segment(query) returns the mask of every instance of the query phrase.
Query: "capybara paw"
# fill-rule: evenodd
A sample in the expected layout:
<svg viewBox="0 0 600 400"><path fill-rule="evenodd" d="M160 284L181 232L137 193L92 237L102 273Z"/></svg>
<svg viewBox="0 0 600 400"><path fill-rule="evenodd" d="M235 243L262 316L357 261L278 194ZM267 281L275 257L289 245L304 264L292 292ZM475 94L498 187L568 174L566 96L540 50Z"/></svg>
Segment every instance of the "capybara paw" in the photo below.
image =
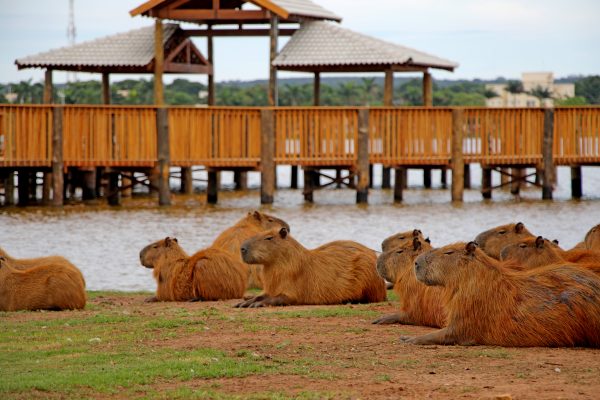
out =
<svg viewBox="0 0 600 400"><path fill-rule="evenodd" d="M401 335L400 340L402 343L413 344L417 344L417 340L416 342L417 337L406 336L402 336Z"/></svg>
<svg viewBox="0 0 600 400"><path fill-rule="evenodd" d="M249 305L249 308L256 308L265 307L265 303L261 301L257 302L255 302Z"/></svg>
<svg viewBox="0 0 600 400"><path fill-rule="evenodd" d="M157 302L159 300L155 297L157 296L151 296L153 297L149 297L144 300L144 302L149 303L153 302Z"/></svg>

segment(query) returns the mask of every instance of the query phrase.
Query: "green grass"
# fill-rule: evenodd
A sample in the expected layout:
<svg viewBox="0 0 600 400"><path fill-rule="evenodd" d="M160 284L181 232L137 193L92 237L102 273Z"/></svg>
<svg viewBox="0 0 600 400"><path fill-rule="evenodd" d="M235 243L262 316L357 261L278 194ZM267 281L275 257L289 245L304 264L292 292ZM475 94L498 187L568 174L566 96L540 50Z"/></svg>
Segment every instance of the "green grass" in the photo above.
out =
<svg viewBox="0 0 600 400"><path fill-rule="evenodd" d="M282 318L326 318L353 317L360 316L368 318L375 318L380 314L376 311L368 309L363 306L351 306L353 307L345 305L341 306L314 307L301 310L277 311L270 314Z"/></svg>

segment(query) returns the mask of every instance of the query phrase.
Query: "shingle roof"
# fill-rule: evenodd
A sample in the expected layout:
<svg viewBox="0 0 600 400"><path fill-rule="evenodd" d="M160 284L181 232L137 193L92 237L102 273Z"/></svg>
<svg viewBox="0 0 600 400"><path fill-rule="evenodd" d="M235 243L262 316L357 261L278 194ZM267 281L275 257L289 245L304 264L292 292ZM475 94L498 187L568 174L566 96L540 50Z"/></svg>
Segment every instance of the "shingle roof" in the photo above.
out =
<svg viewBox="0 0 600 400"><path fill-rule="evenodd" d="M77 44L72 46L64 47L17 59L15 62L20 69L36 67L60 69L76 68L83 71L92 69L116 67L128 68L145 67L152 62L154 55L154 25ZM166 43L177 30L179 26L175 24L164 24L163 43Z"/></svg>
<svg viewBox="0 0 600 400"><path fill-rule="evenodd" d="M341 21L341 17L334 13L309 0L270 0L270 2L287 11L291 15L313 18Z"/></svg>
<svg viewBox="0 0 600 400"><path fill-rule="evenodd" d="M279 69L290 69L309 70L313 67L371 66L400 65L408 66L437 68L451 70L458 67L457 63L410 48L388 42L349 30L328 22L318 21L304 22L301 27L290 39L273 62L273 65Z"/></svg>

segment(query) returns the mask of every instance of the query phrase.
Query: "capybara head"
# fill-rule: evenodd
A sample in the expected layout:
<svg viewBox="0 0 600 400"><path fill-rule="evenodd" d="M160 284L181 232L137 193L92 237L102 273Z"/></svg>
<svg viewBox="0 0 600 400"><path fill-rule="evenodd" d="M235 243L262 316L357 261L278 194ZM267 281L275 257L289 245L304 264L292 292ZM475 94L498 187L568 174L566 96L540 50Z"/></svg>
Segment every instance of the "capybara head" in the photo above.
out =
<svg viewBox="0 0 600 400"><path fill-rule="evenodd" d="M413 238L417 238L423 241L427 241L429 244L429 238L425 239L420 229L414 229L411 231L401 232L393 235L385 239L381 244L382 252L386 252L395 248L403 245L407 243L412 243Z"/></svg>
<svg viewBox="0 0 600 400"><path fill-rule="evenodd" d="M584 240L585 246L585 248L591 250L600 251L600 223L589 230L586 235Z"/></svg>
<svg viewBox="0 0 600 400"><path fill-rule="evenodd" d="M143 248L140 253L140 262L144 267L152 269L157 263L161 258L166 258L170 252L174 251L179 252L181 249L176 238L165 237L167 238L153 243Z"/></svg>
<svg viewBox="0 0 600 400"><path fill-rule="evenodd" d="M459 242L436 249L432 249L425 253L418 256L415 262L415 273L418 280L430 286L446 286L451 280L460 279L460 275L473 266L476 256L488 257L478 248L478 246L475 242L463 243Z"/></svg>
<svg viewBox="0 0 600 400"><path fill-rule="evenodd" d="M509 224L496 227L481 233L476 237L475 241L480 248L487 254L492 257L499 259L501 250L505 247L511 244L516 243L525 238L531 237L535 238L535 236L526 229L523 223L519 222L515 224Z"/></svg>
<svg viewBox="0 0 600 400"><path fill-rule="evenodd" d="M282 256L285 257L289 250L289 246L284 243L290 240L289 231L284 227L277 229L272 229L257 235L245 241L240 248L243 261L248 264L268 264L272 261L277 259Z"/></svg>
<svg viewBox="0 0 600 400"><path fill-rule="evenodd" d="M550 264L556 262L562 261L561 257L556 252L557 244L546 239L540 236L533 238L527 238L513 244L507 246L502 249L500 256L500 260L512 260L525 267L531 268Z"/></svg>
<svg viewBox="0 0 600 400"><path fill-rule="evenodd" d="M407 268L413 269L415 259L421 254L431 249L431 247L428 242L421 241L418 237L414 237L411 242L405 243L379 255L377 262L377 268L378 272L383 278L389 282L395 283L397 280L400 273Z"/></svg>
<svg viewBox="0 0 600 400"><path fill-rule="evenodd" d="M290 228L288 224L283 220L275 217L271 215L257 211L253 211L248 213L246 217L246 221L261 228L260 230L263 231L274 229L286 228L287 231L290 232Z"/></svg>

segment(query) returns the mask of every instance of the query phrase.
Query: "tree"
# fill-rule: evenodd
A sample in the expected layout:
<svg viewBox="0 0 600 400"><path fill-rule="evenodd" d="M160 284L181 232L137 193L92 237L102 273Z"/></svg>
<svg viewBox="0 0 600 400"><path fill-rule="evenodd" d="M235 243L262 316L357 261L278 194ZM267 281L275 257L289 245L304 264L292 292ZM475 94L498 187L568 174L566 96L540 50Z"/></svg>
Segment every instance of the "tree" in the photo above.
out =
<svg viewBox="0 0 600 400"><path fill-rule="evenodd" d="M580 96L576 96L574 97L567 98L561 99L556 99L555 101L555 105L560 106L578 106L587 105L589 104L586 99L585 97Z"/></svg>
<svg viewBox="0 0 600 400"><path fill-rule="evenodd" d="M499 96L497 92L491 89L485 89L484 93L483 94L485 98L489 99L494 98Z"/></svg>
<svg viewBox="0 0 600 400"><path fill-rule="evenodd" d="M515 94L523 93L524 89L521 81L515 80L508 80L506 84L506 91L510 93Z"/></svg>
<svg viewBox="0 0 600 400"><path fill-rule="evenodd" d="M356 97L358 93L358 89L354 82L350 81L349 82L341 83L338 87L338 93L342 100L344 105L356 105Z"/></svg>
<svg viewBox="0 0 600 400"><path fill-rule="evenodd" d="M600 75L586 77L575 82L575 92L576 96L580 96L586 99L589 104L600 104Z"/></svg>
<svg viewBox="0 0 600 400"><path fill-rule="evenodd" d="M544 100L547 99L552 99L553 97L552 93L549 88L544 88L540 86L536 86L536 87L532 89L527 93L535 97L540 101L541 106L542 105Z"/></svg>
<svg viewBox="0 0 600 400"><path fill-rule="evenodd" d="M375 78L361 78L361 87L363 94L363 105L370 106L373 101L377 91L379 87L375 82Z"/></svg>

